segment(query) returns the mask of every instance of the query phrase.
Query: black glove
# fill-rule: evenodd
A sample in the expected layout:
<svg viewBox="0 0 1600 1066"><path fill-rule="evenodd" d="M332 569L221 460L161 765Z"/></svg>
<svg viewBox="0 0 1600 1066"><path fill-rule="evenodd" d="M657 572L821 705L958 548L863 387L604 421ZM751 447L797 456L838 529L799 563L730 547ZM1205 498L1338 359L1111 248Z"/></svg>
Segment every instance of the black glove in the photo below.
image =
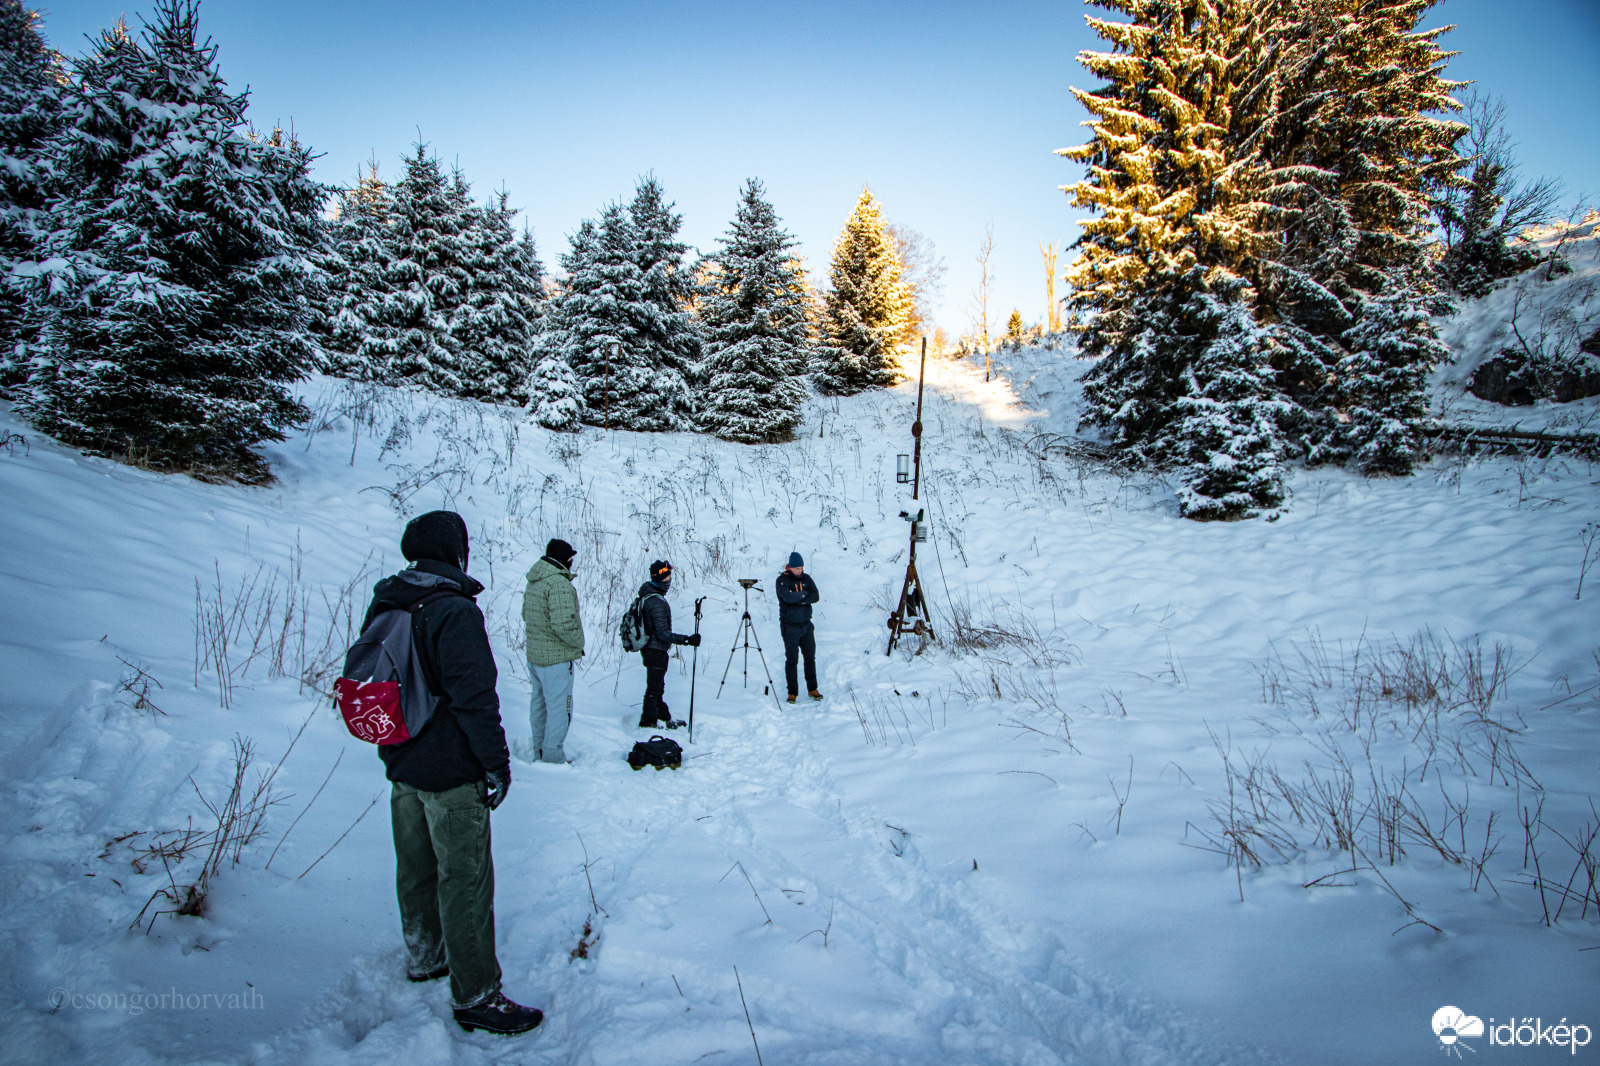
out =
<svg viewBox="0 0 1600 1066"><path fill-rule="evenodd" d="M701 635L697 633L689 636L684 640L684 644L691 647L698 647L701 643Z"/></svg>
<svg viewBox="0 0 1600 1066"><path fill-rule="evenodd" d="M509 789L511 782L510 768L508 764L505 768L487 771L487 787L485 802L488 809L492 811L502 803Z"/></svg>

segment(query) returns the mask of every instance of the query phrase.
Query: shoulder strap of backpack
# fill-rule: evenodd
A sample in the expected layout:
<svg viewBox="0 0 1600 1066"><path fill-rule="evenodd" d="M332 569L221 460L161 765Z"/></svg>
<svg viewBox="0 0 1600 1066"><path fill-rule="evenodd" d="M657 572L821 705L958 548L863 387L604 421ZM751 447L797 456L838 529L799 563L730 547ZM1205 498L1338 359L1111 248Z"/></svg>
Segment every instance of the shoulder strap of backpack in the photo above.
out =
<svg viewBox="0 0 1600 1066"><path fill-rule="evenodd" d="M640 619L641 629L650 632L649 617L645 612L643 606L644 602L650 598L663 598L660 593L653 592L639 596L636 602Z"/></svg>

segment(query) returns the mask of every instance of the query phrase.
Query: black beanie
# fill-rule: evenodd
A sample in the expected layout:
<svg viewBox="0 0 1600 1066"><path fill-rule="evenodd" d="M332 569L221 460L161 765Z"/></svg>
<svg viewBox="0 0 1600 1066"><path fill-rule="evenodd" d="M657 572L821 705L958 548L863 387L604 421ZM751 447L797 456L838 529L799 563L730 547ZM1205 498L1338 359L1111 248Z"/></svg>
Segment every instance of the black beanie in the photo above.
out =
<svg viewBox="0 0 1600 1066"><path fill-rule="evenodd" d="M554 538L548 541L544 554L548 558L564 567L569 567L575 555L575 551L571 545L559 538Z"/></svg>
<svg viewBox="0 0 1600 1066"><path fill-rule="evenodd" d="M663 575L670 581L672 569L670 562L663 560L658 560L651 563L649 567L649 574L652 581L660 582Z"/></svg>
<svg viewBox="0 0 1600 1066"><path fill-rule="evenodd" d="M408 523L401 540L401 550L404 557L411 562L426 559L448 564L463 571L467 570L469 551L467 525L458 513L448 511L432 511L419 516Z"/></svg>

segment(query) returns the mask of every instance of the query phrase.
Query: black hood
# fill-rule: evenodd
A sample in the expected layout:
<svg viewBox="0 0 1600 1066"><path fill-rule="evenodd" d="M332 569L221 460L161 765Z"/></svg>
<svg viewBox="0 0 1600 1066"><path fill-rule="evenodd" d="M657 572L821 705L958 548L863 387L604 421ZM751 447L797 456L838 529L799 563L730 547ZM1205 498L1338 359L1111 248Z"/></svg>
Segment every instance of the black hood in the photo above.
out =
<svg viewBox="0 0 1600 1066"><path fill-rule="evenodd" d="M374 586L374 601L367 620L369 625L372 617L380 610L394 608L405 609L430 593L441 590L459 591L471 599L483 591L482 584L453 566L428 559L421 559L411 568L383 579Z"/></svg>
<svg viewBox="0 0 1600 1066"><path fill-rule="evenodd" d="M449 511L434 511L420 515L408 524L401 539L401 550L405 559L411 562L430 560L446 564L462 572L468 570L469 554L468 529L460 514Z"/></svg>

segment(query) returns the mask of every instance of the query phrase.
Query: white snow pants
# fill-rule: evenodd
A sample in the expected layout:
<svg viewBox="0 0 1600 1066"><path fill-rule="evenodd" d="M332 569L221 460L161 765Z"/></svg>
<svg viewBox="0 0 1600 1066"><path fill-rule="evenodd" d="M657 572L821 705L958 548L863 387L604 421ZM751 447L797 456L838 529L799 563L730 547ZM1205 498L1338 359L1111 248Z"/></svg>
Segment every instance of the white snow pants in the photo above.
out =
<svg viewBox="0 0 1600 1066"><path fill-rule="evenodd" d="M531 678L530 721L533 748L536 758L549 763L565 763L564 743L571 722L574 679L574 663L569 661L548 666L529 665Z"/></svg>

